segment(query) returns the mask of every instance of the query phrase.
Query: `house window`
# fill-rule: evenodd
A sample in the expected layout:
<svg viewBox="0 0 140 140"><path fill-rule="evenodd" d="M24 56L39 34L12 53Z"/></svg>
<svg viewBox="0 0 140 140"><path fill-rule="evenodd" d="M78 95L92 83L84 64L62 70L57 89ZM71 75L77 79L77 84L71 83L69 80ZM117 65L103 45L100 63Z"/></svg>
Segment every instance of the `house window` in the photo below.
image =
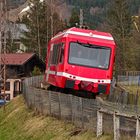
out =
<svg viewBox="0 0 140 140"><path fill-rule="evenodd" d="M10 91L10 82L6 82L5 89L6 91Z"/></svg>
<svg viewBox="0 0 140 140"><path fill-rule="evenodd" d="M6 101L10 101L10 94L8 92L5 96Z"/></svg>

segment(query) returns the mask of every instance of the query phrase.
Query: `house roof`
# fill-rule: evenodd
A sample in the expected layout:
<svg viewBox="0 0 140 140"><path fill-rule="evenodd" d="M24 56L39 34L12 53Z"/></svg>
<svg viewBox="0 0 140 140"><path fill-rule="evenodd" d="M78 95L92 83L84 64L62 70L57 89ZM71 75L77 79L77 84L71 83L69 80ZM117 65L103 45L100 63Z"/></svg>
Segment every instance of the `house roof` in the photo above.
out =
<svg viewBox="0 0 140 140"><path fill-rule="evenodd" d="M35 53L11 53L7 54L1 54L0 59L0 64L4 64L5 63L7 65L22 65L32 58L34 55L35 57Z"/></svg>

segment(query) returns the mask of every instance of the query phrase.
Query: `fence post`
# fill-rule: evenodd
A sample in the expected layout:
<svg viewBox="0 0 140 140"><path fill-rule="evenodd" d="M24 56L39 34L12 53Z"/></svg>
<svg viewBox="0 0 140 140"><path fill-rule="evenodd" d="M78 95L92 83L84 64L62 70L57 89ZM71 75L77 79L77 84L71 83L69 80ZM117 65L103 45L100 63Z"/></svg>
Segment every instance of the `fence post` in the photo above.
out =
<svg viewBox="0 0 140 140"><path fill-rule="evenodd" d="M114 140L119 140L120 138L120 130L119 132L120 124L120 117L116 115L116 114L115 112L113 116L114 126Z"/></svg>
<svg viewBox="0 0 140 140"><path fill-rule="evenodd" d="M80 103L81 111L82 123L82 128L84 128L84 124L83 111L83 101L81 97L78 99L80 99Z"/></svg>
<svg viewBox="0 0 140 140"><path fill-rule="evenodd" d="M136 140L139 140L140 138L140 123L139 116L136 121Z"/></svg>
<svg viewBox="0 0 140 140"><path fill-rule="evenodd" d="M73 104L72 95L69 95L70 99L71 109L71 121L74 122L73 119L73 109L72 102Z"/></svg>
<svg viewBox="0 0 140 140"><path fill-rule="evenodd" d="M43 114L43 101L42 97L43 95L41 91L40 94L40 110L41 112L39 113Z"/></svg>
<svg viewBox="0 0 140 140"><path fill-rule="evenodd" d="M24 97L25 100L27 100L26 97L26 92L25 88L26 90L25 85L25 81L26 80L22 81L21 85L22 83L22 93Z"/></svg>
<svg viewBox="0 0 140 140"><path fill-rule="evenodd" d="M40 113L43 114L43 103L42 96L42 92L40 90Z"/></svg>
<svg viewBox="0 0 140 140"><path fill-rule="evenodd" d="M51 91L48 92L49 97L48 95L49 99L49 106L50 116L51 114Z"/></svg>
<svg viewBox="0 0 140 140"><path fill-rule="evenodd" d="M61 120L61 102L60 97L60 93L58 93L59 103L59 116Z"/></svg>
<svg viewBox="0 0 140 140"><path fill-rule="evenodd" d="M140 74L139 76L138 83L138 88L140 85Z"/></svg>
<svg viewBox="0 0 140 140"><path fill-rule="evenodd" d="M97 125L96 136L98 137L102 135L103 133L103 113L98 110L97 113Z"/></svg>

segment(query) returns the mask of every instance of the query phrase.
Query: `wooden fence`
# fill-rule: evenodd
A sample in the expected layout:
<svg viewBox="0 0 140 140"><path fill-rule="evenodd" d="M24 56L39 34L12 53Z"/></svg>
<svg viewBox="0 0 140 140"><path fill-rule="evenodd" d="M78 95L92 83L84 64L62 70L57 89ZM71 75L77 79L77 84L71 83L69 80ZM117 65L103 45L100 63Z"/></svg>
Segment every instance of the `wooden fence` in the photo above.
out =
<svg viewBox="0 0 140 140"><path fill-rule="evenodd" d="M95 132L96 132L97 137L99 137L104 134L113 134L114 140L122 140L123 136L126 139L130 138L133 139L139 140L140 138L140 109L138 106L132 105L118 104L106 101L90 99L83 98L71 95L72 94L67 94L49 91L38 88L43 77L39 76L41 77L34 77L26 79L25 80L23 84L23 88L25 100L28 106L29 107L34 109L38 112L43 113L41 114L53 116L73 123L77 126L86 129L90 129Z"/></svg>

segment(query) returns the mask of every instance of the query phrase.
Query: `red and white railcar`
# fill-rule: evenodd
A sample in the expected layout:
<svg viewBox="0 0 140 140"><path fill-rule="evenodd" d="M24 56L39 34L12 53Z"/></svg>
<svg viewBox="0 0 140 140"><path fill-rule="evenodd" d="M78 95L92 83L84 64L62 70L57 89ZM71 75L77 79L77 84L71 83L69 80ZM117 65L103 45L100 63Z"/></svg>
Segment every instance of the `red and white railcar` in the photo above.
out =
<svg viewBox="0 0 140 140"><path fill-rule="evenodd" d="M77 28L74 27L64 31L56 35L50 40L47 51L46 66L45 79L48 83L57 87L64 88L71 88L77 90L84 90L95 93L96 94L98 93L102 93L109 94L111 81L112 77L114 60L115 60L115 52L116 46L113 38L110 33L101 32L94 30L89 30Z"/></svg>

